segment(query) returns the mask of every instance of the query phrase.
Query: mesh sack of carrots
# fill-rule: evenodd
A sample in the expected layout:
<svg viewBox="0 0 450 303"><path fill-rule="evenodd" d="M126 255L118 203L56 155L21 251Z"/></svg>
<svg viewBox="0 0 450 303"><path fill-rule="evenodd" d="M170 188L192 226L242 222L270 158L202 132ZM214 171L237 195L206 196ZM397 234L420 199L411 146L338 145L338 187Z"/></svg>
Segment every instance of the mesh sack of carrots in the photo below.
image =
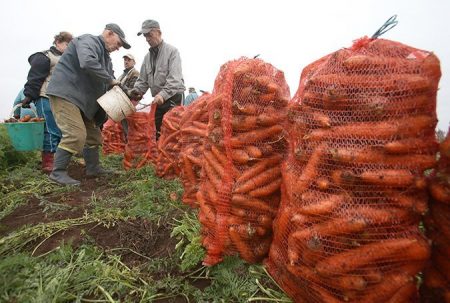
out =
<svg viewBox="0 0 450 303"><path fill-rule="evenodd" d="M187 107L180 122L181 136L181 149L179 155L180 177L183 184L184 190L182 202L193 207L197 207L198 205L196 198L196 194L199 190L201 169L203 160L203 141L206 136L206 132L208 121L208 115L207 104L212 98L211 94L205 93Z"/></svg>
<svg viewBox="0 0 450 303"><path fill-rule="evenodd" d="M446 138L440 145L439 154L440 156L437 167L431 174L429 180L429 190L431 197L430 210L425 219L425 227L427 236L432 240L432 254L431 259L424 273L424 282L421 291L423 302L450 302L450 136L448 133Z"/></svg>
<svg viewBox="0 0 450 303"><path fill-rule="evenodd" d="M125 147L125 143L123 129L121 124L117 123L110 119L109 118L103 126L102 132L103 142L102 150L104 155L113 154L120 154L124 153Z"/></svg>
<svg viewBox="0 0 450 303"><path fill-rule="evenodd" d="M355 42L351 48L339 50L313 63L303 71L299 89L288 109L289 128L289 143L288 154L282 166L283 183L282 200L274 225L274 238L266 264L270 273L296 302L412 302L417 295L415 276L423 267L430 254L429 244L418 228L421 216L428 209L424 171L435 166L437 146L434 134L436 123L436 95L440 74L439 60L434 54L388 40L364 38Z"/></svg>
<svg viewBox="0 0 450 303"><path fill-rule="evenodd" d="M156 136L156 131L154 119L155 115L156 105L152 105L149 112L143 111L134 113L126 118L128 123L128 140L125 146L123 165L126 170L133 168L140 168L150 163L155 163L157 155Z"/></svg>
<svg viewBox="0 0 450 303"><path fill-rule="evenodd" d="M158 156L156 162L156 172L159 177L167 179L173 179L180 175L180 169L178 164L178 160L180 156L181 143L180 140L181 135L180 128L180 122L185 110L185 106L176 106L164 115L161 128L161 135L157 143L158 151Z"/></svg>
<svg viewBox="0 0 450 303"><path fill-rule="evenodd" d="M207 251L204 264L213 265L221 261L224 255L238 255L247 262L253 263L261 261L267 254L272 237L272 221L279 205L281 177L280 165L286 146L284 130L282 124L285 120L287 103L289 99L289 90L283 73L271 65L259 59L240 58L223 65L215 81L213 99L208 104L209 119L206 139L204 143L201 187L197 194L197 200L200 206L199 219L202 225L203 244Z"/></svg>

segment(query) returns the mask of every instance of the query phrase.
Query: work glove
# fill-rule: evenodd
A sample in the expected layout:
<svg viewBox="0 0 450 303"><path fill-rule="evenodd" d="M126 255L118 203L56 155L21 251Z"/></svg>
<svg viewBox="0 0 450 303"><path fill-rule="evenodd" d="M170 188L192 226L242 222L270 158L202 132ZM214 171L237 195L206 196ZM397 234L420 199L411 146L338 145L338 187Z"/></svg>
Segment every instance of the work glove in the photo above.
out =
<svg viewBox="0 0 450 303"><path fill-rule="evenodd" d="M134 88L132 89L128 92L130 99L135 101L139 101L141 100L143 96L142 91L141 93L138 89Z"/></svg>
<svg viewBox="0 0 450 303"><path fill-rule="evenodd" d="M22 105L20 106L23 108L30 108L30 104L32 100L31 99L30 97L26 96L21 102Z"/></svg>

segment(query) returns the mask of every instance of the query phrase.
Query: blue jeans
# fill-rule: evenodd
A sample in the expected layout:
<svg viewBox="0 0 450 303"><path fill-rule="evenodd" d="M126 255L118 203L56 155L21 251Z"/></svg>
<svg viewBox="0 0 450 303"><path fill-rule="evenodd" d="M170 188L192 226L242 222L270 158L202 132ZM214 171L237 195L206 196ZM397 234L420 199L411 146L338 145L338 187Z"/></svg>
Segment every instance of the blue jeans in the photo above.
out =
<svg viewBox="0 0 450 303"><path fill-rule="evenodd" d="M44 136L43 151L50 152L54 153L60 141L62 136L61 132L56 123L53 114L51 110L49 99L44 97L41 97L35 101L36 110L39 117L44 118L45 120Z"/></svg>

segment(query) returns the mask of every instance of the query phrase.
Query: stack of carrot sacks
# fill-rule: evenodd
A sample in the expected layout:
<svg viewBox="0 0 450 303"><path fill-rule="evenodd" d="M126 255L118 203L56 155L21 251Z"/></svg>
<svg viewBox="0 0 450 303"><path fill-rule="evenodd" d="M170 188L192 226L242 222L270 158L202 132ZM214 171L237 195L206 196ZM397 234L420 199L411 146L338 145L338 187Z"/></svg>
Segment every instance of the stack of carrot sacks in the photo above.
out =
<svg viewBox="0 0 450 303"><path fill-rule="evenodd" d="M415 275L422 270L431 253L428 243L418 228L421 216L427 209L426 183L423 172L435 165L436 145L434 131L436 124L436 95L440 74L439 60L431 53L388 40L363 38L355 43L352 48L339 50L315 62L303 71L298 94L289 107L289 152L282 169L283 181L282 201L274 226L274 238L266 264L270 273L296 302L411 302L417 295Z"/></svg>
<svg viewBox="0 0 450 303"><path fill-rule="evenodd" d="M223 65L216 79L213 94L215 99L207 104L209 115L207 133L203 148L202 182L197 197L200 207L199 219L202 225L203 244L207 251L204 264L213 265L221 261L223 256L236 254L249 263L260 262L267 254L272 237L272 221L278 208L281 179L280 163L285 149L285 142L282 124L285 120L286 108L289 97L289 90L282 72L262 60L242 58Z"/></svg>
<svg viewBox="0 0 450 303"><path fill-rule="evenodd" d="M113 154L120 154L124 153L125 147L124 133L123 132L122 125L119 123L117 123L110 119L103 125L102 133L103 141L102 150L104 155Z"/></svg>
<svg viewBox="0 0 450 303"><path fill-rule="evenodd" d="M169 179L176 178L180 173L180 169L178 164L180 155L181 143L180 121L182 118L185 110L185 106L177 106L164 115L161 128L161 135L158 141L158 156L156 162L156 172L158 177Z"/></svg>
<svg viewBox="0 0 450 303"><path fill-rule="evenodd" d="M136 112L126 118L128 125L128 135L124 156L123 165L126 170L133 168L140 168L150 163L154 163L157 151L156 140L156 131L154 121L156 105L152 105L150 112Z"/></svg>
<svg viewBox="0 0 450 303"><path fill-rule="evenodd" d="M180 122L181 136L181 146L179 158L180 173L180 177L183 184L184 190L182 202L193 207L198 207L198 203L196 199L196 194L199 190L202 162L203 164L203 142L206 137L207 132L208 116L207 104L213 99L212 95L206 92L187 107Z"/></svg>
<svg viewBox="0 0 450 303"><path fill-rule="evenodd" d="M421 292L423 302L450 302L450 133L440 145L439 154L440 158L436 169L432 172L429 182L429 189L431 196L430 211L426 217L425 224L426 234L432 241L432 254L431 259L424 273L424 286Z"/></svg>

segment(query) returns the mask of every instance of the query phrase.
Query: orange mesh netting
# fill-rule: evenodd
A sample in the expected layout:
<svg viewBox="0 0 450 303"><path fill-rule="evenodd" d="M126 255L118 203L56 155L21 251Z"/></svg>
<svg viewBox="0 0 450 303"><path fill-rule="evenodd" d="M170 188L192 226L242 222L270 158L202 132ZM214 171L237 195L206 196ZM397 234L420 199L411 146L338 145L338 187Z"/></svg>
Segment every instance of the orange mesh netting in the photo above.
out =
<svg viewBox="0 0 450 303"><path fill-rule="evenodd" d="M417 293L414 277L423 267L430 254L429 244L419 230L420 215L427 211L426 183L423 172L435 165L436 145L434 131L436 124L436 93L441 73L439 61L434 54L388 40L363 38L357 41L352 48L339 50L315 62L303 71L298 93L289 105L289 151L281 169L283 177L282 200L274 225L274 238L266 264L270 273L290 296L297 302L412 302Z"/></svg>
<svg viewBox="0 0 450 303"><path fill-rule="evenodd" d="M429 179L429 189L431 196L430 211L427 215L425 222L425 226L427 235L432 241L432 252L431 261L428 265L424 273L424 281L421 293L423 302L450 302L450 134L448 133L446 138L440 145L440 157L437 168L434 170Z"/></svg>
<svg viewBox="0 0 450 303"><path fill-rule="evenodd" d="M123 164L125 169L140 168L149 163L155 163L157 155L156 139L155 116L156 105L152 105L150 112L137 112L127 117L128 127L128 141L125 147L124 159Z"/></svg>
<svg viewBox="0 0 450 303"><path fill-rule="evenodd" d="M196 193L198 192L200 183L200 176L203 159L203 142L207 133L208 115L207 104L212 98L211 94L205 93L187 107L180 122L181 132L181 149L179 159L181 181L183 182L184 192L182 199L183 203L190 205L192 207L197 207Z"/></svg>
<svg viewBox="0 0 450 303"><path fill-rule="evenodd" d="M214 100L208 103L209 120L204 149L201 186L196 198L200 206L199 219L202 225L203 244L207 251L203 264L212 265L221 261L223 256L237 254L246 261L252 263L261 261L267 254L272 237L272 221L276 213L279 202L279 189L281 182L280 162L285 151L285 142L282 124L286 119L286 108L289 97L289 89L282 72L262 60L242 58L223 65L215 81Z"/></svg>
<svg viewBox="0 0 450 303"><path fill-rule="evenodd" d="M122 154L125 148L125 144L124 135L121 123L117 123L110 119L104 124L102 131L103 143L102 150L104 155L113 154Z"/></svg>
<svg viewBox="0 0 450 303"><path fill-rule="evenodd" d="M173 179L180 175L180 169L178 163L180 155L181 143L180 139L181 135L180 130L180 121L186 108L182 106L176 106L164 115L161 128L161 135L158 141L158 155L156 168L156 172L159 177L167 179Z"/></svg>

